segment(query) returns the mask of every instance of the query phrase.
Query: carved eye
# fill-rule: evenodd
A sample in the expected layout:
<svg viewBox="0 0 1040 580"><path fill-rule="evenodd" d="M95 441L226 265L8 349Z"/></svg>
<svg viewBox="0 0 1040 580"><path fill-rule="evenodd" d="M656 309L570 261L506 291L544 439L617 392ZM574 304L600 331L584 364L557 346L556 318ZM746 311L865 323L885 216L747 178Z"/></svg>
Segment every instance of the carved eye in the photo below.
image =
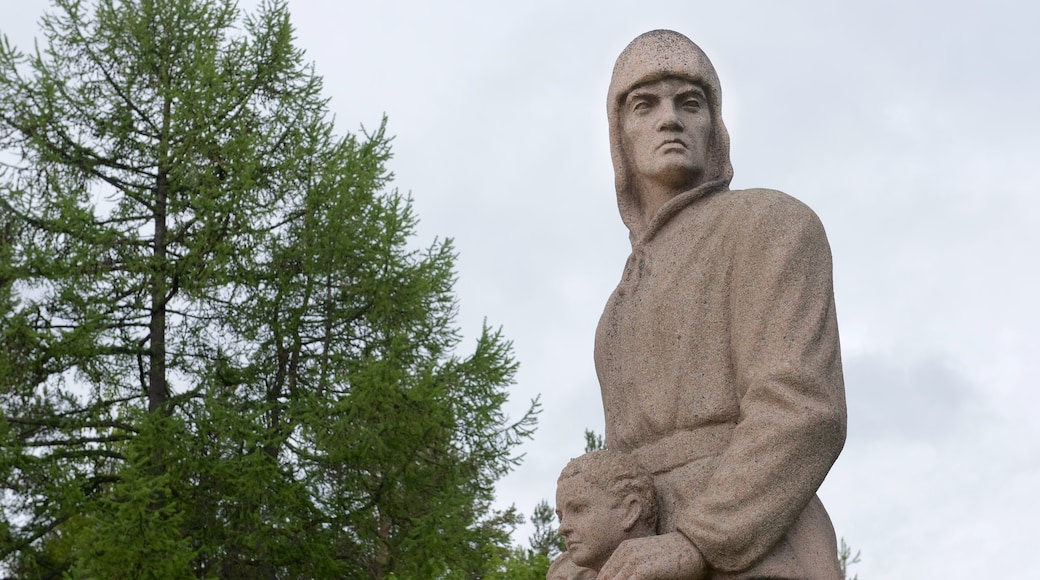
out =
<svg viewBox="0 0 1040 580"><path fill-rule="evenodd" d="M690 98L683 102L682 106L685 110L692 111L698 111L701 107L701 103L698 99Z"/></svg>

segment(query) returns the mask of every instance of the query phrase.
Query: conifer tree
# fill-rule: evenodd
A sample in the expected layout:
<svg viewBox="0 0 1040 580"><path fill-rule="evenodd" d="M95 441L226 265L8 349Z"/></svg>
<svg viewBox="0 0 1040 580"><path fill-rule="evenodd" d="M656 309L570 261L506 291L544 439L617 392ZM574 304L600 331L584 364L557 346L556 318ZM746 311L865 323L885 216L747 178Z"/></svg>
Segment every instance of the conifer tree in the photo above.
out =
<svg viewBox="0 0 1040 580"><path fill-rule="evenodd" d="M488 554L507 546L510 515L492 511L493 483L517 463L515 447L532 433L537 404L513 421L502 410L516 368L508 341L486 328L470 354L458 355L452 245L445 239L420 252L408 248L416 222L408 198L390 188L390 140L383 125L371 133L336 135L319 79L296 46L285 4L266 2L252 15L242 15L232 0L54 0L37 51L26 55L3 40L0 53L0 233L0 572L17 577L170 578L428 578L477 576Z"/></svg>

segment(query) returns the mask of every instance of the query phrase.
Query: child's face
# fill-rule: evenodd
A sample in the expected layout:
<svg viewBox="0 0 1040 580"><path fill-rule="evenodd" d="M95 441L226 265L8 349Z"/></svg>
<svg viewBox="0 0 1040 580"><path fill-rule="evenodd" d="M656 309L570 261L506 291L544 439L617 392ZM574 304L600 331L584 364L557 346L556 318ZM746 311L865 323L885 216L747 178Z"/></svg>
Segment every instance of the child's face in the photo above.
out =
<svg viewBox="0 0 1040 580"><path fill-rule="evenodd" d="M556 502L557 506L557 515L560 520L559 533L564 537L571 560L580 566L597 570L602 566L621 542L628 538L625 526L625 508L623 502L619 502L607 491L595 486L579 474L558 482Z"/></svg>

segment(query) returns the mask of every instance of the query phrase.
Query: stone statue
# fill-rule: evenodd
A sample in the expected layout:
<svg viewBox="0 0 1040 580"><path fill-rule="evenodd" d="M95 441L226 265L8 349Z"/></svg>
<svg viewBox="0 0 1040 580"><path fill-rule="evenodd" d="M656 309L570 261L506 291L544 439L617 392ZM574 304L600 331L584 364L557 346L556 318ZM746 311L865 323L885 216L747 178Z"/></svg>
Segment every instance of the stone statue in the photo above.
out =
<svg viewBox="0 0 1040 580"><path fill-rule="evenodd" d="M638 36L620 55L614 67L607 100L610 140L619 208L633 248L618 286L607 303L596 333L595 362L604 404L607 448L633 455L652 475L658 503L657 535L624 540L600 569L597 579L757 578L831 580L841 579L833 526L815 493L844 445L846 415L829 246L820 221L808 207L781 192L763 189L730 191L729 138L721 117L720 84L711 62L693 42L677 32L658 30ZM561 562L558 570L573 570Z"/></svg>
<svg viewBox="0 0 1040 580"><path fill-rule="evenodd" d="M570 461L562 472L557 483L557 515L560 521L559 532L566 542L569 558L557 560L549 574L571 578L595 578L595 574L623 541L656 534L657 512L653 479L643 466L626 454L612 450L599 450L587 453ZM564 567L570 567L570 573L565 572Z"/></svg>

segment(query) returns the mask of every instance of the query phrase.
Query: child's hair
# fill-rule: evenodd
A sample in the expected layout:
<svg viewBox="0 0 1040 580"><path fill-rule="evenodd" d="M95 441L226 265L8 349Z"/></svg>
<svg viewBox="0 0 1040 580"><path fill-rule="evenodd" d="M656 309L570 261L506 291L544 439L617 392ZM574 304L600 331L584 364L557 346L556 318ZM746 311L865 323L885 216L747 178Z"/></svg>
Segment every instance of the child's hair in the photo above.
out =
<svg viewBox="0 0 1040 580"><path fill-rule="evenodd" d="M558 481L580 475L590 483L610 493L614 499L616 507L627 495L635 494L639 499L643 508L639 519L651 530L656 530L657 510L653 481L648 471L631 456L621 452L606 449L589 452L571 460L562 471Z"/></svg>

